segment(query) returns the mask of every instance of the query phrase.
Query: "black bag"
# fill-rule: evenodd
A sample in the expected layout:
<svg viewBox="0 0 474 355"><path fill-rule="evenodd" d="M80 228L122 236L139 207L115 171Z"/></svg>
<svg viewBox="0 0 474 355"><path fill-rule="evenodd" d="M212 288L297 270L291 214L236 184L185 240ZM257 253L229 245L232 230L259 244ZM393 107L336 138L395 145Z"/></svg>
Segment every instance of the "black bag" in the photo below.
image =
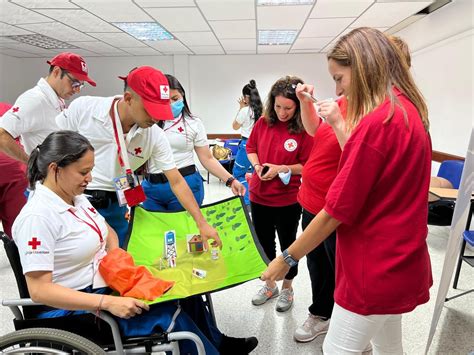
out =
<svg viewBox="0 0 474 355"><path fill-rule="evenodd" d="M448 201L437 201L429 204L428 217L428 224L433 225L443 226L447 226L451 225L454 211L455 203Z"/></svg>

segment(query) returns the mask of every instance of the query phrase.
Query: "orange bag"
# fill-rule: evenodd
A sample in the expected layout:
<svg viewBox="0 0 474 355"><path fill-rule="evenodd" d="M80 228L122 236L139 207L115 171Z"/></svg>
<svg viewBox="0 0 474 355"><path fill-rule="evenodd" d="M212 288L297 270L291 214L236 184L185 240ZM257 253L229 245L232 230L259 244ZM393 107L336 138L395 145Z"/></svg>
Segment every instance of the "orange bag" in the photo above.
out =
<svg viewBox="0 0 474 355"><path fill-rule="evenodd" d="M174 284L174 282L158 279L154 277L144 266L136 266L131 255L121 248L116 248L110 252L104 257L99 265L99 270L105 282L113 289L119 292L121 296L137 298L151 301L159 297L169 290Z"/></svg>

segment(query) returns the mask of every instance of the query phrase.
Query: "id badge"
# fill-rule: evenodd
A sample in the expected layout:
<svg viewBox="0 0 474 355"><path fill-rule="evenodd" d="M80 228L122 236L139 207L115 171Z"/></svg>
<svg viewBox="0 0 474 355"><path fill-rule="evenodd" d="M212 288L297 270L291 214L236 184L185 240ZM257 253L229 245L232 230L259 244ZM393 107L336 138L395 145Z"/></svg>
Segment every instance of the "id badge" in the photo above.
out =
<svg viewBox="0 0 474 355"><path fill-rule="evenodd" d="M101 247L94 257L93 264L94 277L93 278L93 289L99 288L106 287L108 286L104 280L102 276L99 271L99 265L102 260L107 254L105 250L105 242L103 247L101 244Z"/></svg>
<svg viewBox="0 0 474 355"><path fill-rule="evenodd" d="M120 176L113 179L114 183L114 187L117 195L117 199L119 204L119 206L125 206L127 203L124 192L125 190L130 188L126 175L122 175L124 176Z"/></svg>

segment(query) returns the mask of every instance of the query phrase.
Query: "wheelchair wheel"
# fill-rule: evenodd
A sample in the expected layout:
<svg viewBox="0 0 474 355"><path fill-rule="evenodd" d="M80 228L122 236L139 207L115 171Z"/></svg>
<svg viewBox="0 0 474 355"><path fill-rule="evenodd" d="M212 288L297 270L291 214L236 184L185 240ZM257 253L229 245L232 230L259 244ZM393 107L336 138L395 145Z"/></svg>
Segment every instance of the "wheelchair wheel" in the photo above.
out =
<svg viewBox="0 0 474 355"><path fill-rule="evenodd" d="M0 337L0 353L5 354L32 354L30 353L39 354L106 354L103 349L87 339L76 334L61 330L49 328L30 328L10 333Z"/></svg>

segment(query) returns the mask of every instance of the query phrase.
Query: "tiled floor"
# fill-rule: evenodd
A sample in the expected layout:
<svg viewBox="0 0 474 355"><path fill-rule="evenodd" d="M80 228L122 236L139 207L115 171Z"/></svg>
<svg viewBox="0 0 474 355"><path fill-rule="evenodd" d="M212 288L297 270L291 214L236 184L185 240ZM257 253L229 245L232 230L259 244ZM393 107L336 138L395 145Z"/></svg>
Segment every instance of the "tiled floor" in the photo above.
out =
<svg viewBox="0 0 474 355"><path fill-rule="evenodd" d="M270 355L301 355L320 354L324 337L320 336L310 343L300 344L293 340L294 329L305 320L311 298L308 273L304 259L300 264L299 274L294 282L295 294L295 304L291 310L283 314L274 311L275 300L257 308L250 303L251 297L258 289L261 283L257 280L214 294L213 298L218 324L223 332L232 336L258 336L259 344L253 354ZM442 312L438 327L429 354L467 354L474 351L474 293L470 294L446 303ZM403 342L405 353L412 355L423 354L429 331L435 299L444 258L444 252L449 232L448 227L431 227L428 241L433 270L434 284L431 290L431 301L403 317ZM17 290L11 270L2 247L0 249L0 298L17 298ZM229 190L211 176L211 183L206 186L206 196L205 203L231 196ZM459 284L460 290L474 288L474 269L465 264L462 269ZM8 309L0 306L0 334L4 334L13 330L12 316ZM450 289L449 294L453 295L459 291Z"/></svg>

